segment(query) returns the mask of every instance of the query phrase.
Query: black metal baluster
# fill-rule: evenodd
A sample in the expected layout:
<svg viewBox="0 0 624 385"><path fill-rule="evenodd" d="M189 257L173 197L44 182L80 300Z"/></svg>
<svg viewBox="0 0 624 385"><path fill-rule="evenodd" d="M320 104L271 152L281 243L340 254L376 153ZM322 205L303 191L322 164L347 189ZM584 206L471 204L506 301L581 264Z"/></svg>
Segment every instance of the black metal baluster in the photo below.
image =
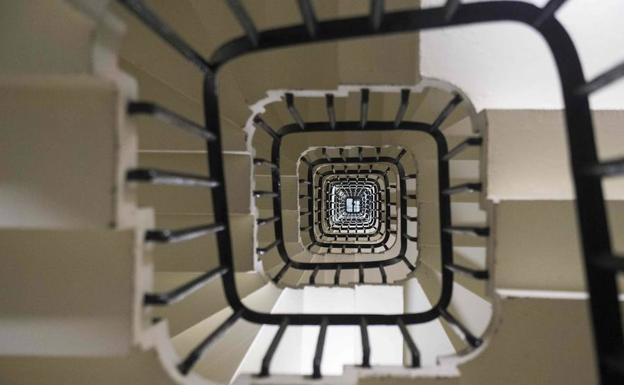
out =
<svg viewBox="0 0 624 385"><path fill-rule="evenodd" d="M203 355L210 345L213 343L243 315L243 309L240 309L227 318L216 330L209 335L187 355L187 356L177 367L181 374L187 375L197 362Z"/></svg>
<svg viewBox="0 0 624 385"><path fill-rule="evenodd" d="M608 177L620 175L624 174L624 158L601 162L591 166L585 167L585 174L588 175L595 176Z"/></svg>
<svg viewBox="0 0 624 385"><path fill-rule="evenodd" d="M372 27L375 31L379 30L383 20L384 10L384 0L370 0L370 23Z"/></svg>
<svg viewBox="0 0 624 385"><path fill-rule="evenodd" d="M272 191L255 190L253 191L253 195L255 198L268 197L272 197L272 198L280 196L279 195L279 193Z"/></svg>
<svg viewBox="0 0 624 385"><path fill-rule="evenodd" d="M213 179L199 175L189 174L156 169L139 168L130 170L126 173L126 180L133 182L138 182L154 184L204 187L213 188L219 186L219 182Z"/></svg>
<svg viewBox="0 0 624 385"><path fill-rule="evenodd" d="M545 21L554 16L554 13L568 0L550 0L543 8L542 13L537 17L533 23L534 28L540 28Z"/></svg>
<svg viewBox="0 0 624 385"><path fill-rule="evenodd" d="M301 130L305 130L305 124L300 114L295 105L294 100L294 95L291 93L286 93L286 100L287 108L290 114L293 119L297 124Z"/></svg>
<svg viewBox="0 0 624 385"><path fill-rule="evenodd" d="M369 94L369 89L363 89L361 90L360 113L360 125L362 129L365 129L368 120L368 116Z"/></svg>
<svg viewBox="0 0 624 385"><path fill-rule="evenodd" d="M325 95L326 99L326 106L328 118L331 130L336 128L336 116L334 104L334 95L332 94L327 94Z"/></svg>
<svg viewBox="0 0 624 385"><path fill-rule="evenodd" d="M318 26L316 16L312 5L310 0L297 0L302 18L307 30L309 37L314 38L317 34Z"/></svg>
<svg viewBox="0 0 624 385"><path fill-rule="evenodd" d="M142 101L128 103L127 112L130 115L147 115L177 127L190 133L206 140L215 140L216 138L215 134L211 132L204 127L170 110L155 103Z"/></svg>
<svg viewBox="0 0 624 385"><path fill-rule="evenodd" d="M270 363L285 332L287 328L289 321L289 317L284 317L262 361L260 374L258 375L261 377L265 377L269 376Z"/></svg>
<svg viewBox="0 0 624 385"><path fill-rule="evenodd" d="M442 194L447 195L452 195L462 193L476 192L480 192L482 188L482 184L480 183L463 183L465 184L456 185L442 191Z"/></svg>
<svg viewBox="0 0 624 385"><path fill-rule="evenodd" d="M476 337L460 322L454 317L445 309L439 308L440 315L450 324L456 327L464 337L468 344L474 348L478 347L482 344L482 340Z"/></svg>
<svg viewBox="0 0 624 385"><path fill-rule="evenodd" d="M264 255L265 254L275 247L282 243L282 239L278 239L265 247L261 247L256 249L257 254L260 256Z"/></svg>
<svg viewBox="0 0 624 385"><path fill-rule="evenodd" d="M256 126L260 128L268 134L275 140L279 140L280 138L278 134L261 118L258 116L256 116L253 121Z"/></svg>
<svg viewBox="0 0 624 385"><path fill-rule="evenodd" d="M385 284L387 283L387 278L385 270L383 264L382 266L380 263L379 268L381 275L382 283ZM385 244L384 245L385 247Z"/></svg>
<svg viewBox="0 0 624 385"><path fill-rule="evenodd" d="M366 318L362 317L360 324L361 337L362 347L362 367L366 368L370 368L370 347L367 327L369 327L367 323Z"/></svg>
<svg viewBox="0 0 624 385"><path fill-rule="evenodd" d="M401 92L401 101L394 122L394 127L397 128L400 126L403 120L408 107L410 94L410 90L408 89L402 89Z"/></svg>
<svg viewBox="0 0 624 385"><path fill-rule="evenodd" d="M419 350L413 340L402 319L397 319L397 324L402 334L404 340L410 352L411 356L411 366L415 368L420 367L420 354Z"/></svg>
<svg viewBox="0 0 624 385"><path fill-rule="evenodd" d="M280 270L273 279L273 282L277 284L281 279L290 267L291 265L291 261L289 260Z"/></svg>
<svg viewBox="0 0 624 385"><path fill-rule="evenodd" d="M407 258L404 254L402 257L402 259L407 266L411 271L414 271L416 268Z"/></svg>
<svg viewBox="0 0 624 385"><path fill-rule="evenodd" d="M172 304L180 301L201 288L210 282L215 278L221 276L229 270L225 267L219 266L174 289L164 293L145 293L143 300L144 305L161 306Z"/></svg>
<svg viewBox="0 0 624 385"><path fill-rule="evenodd" d="M607 71L581 86L576 90L577 94L582 95L587 95L591 94L623 77L624 77L624 62Z"/></svg>
<svg viewBox="0 0 624 385"><path fill-rule="evenodd" d="M276 216L272 217L266 218L259 218L256 220L256 224L259 226L275 222L276 221L280 220L280 218Z"/></svg>
<svg viewBox="0 0 624 385"><path fill-rule="evenodd" d="M401 149L400 153L398 154L396 158L396 162L399 163L402 158L407 152L407 150L405 149Z"/></svg>
<svg viewBox="0 0 624 385"><path fill-rule="evenodd" d="M444 232L452 234L466 235L482 237L486 237L489 236L489 227L467 226L450 226L443 228Z"/></svg>
<svg viewBox="0 0 624 385"><path fill-rule="evenodd" d="M267 166L272 169L279 169L279 166L276 164L268 160L260 158L254 158L253 161L254 165L257 166Z"/></svg>
<svg viewBox="0 0 624 385"><path fill-rule="evenodd" d="M444 122L451 114L455 109L463 100L462 96L458 94L455 94L451 101L447 104L436 119L431 125L430 132L432 132L440 129L441 126Z"/></svg>
<svg viewBox="0 0 624 385"><path fill-rule="evenodd" d="M448 21L452 20L461 5L461 1L459 0L447 0L447 1L445 5L445 20Z"/></svg>
<svg viewBox="0 0 624 385"><path fill-rule="evenodd" d="M317 379L322 378L321 371L321 365L323 353L326 334L327 329L328 325L328 318L324 316L321 321L319 334L318 336L316 349L313 361L313 371L312 378Z"/></svg>
<svg viewBox="0 0 624 385"><path fill-rule="evenodd" d="M447 161L456 156L463 151L472 146L481 146L483 141L481 137L472 137L465 140L459 144L443 156L443 161Z"/></svg>
<svg viewBox="0 0 624 385"><path fill-rule="evenodd" d="M144 239L148 242L167 243L172 243L186 241L225 230L225 226L221 224L206 224L208 225L203 225L180 229L175 230L167 229L150 230L146 231Z"/></svg>
<svg viewBox="0 0 624 385"><path fill-rule="evenodd" d="M318 273L319 269L319 265L317 264L312 273L309 280L309 283L313 285L314 284L315 284L316 277Z"/></svg>
<svg viewBox="0 0 624 385"><path fill-rule="evenodd" d="M259 35L255 26L251 18L248 14L244 7L239 0L226 0L229 7L243 29L250 43L253 47L257 47L259 43Z"/></svg>
<svg viewBox="0 0 624 385"><path fill-rule="evenodd" d="M465 267L460 265L454 264L446 264L445 268L453 272L467 275L479 280L485 280L489 279L489 272L486 270L477 270Z"/></svg>

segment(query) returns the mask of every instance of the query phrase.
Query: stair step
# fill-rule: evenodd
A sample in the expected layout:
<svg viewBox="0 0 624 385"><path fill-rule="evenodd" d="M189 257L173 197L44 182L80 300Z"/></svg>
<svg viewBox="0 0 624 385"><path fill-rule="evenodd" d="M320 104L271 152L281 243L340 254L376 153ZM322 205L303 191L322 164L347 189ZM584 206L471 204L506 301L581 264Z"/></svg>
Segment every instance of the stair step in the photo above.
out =
<svg viewBox="0 0 624 385"><path fill-rule="evenodd" d="M82 12L72 4L64 3L50 3L38 5L26 3L19 3L3 8L4 26L14 36L21 36L21 39L8 39L3 45L8 51L13 53L5 62L3 68L6 74L85 74L92 73L93 69L92 49L93 37L97 29L96 25L87 14ZM63 24L56 23L57 20L64 20ZM71 51L71 55L66 54Z"/></svg>
<svg viewBox="0 0 624 385"><path fill-rule="evenodd" d="M118 176L123 174L127 168L136 166L136 135L121 124L118 118L125 113L119 89L109 81L83 75L61 76L49 76L6 78L0 83L0 91L6 101L0 105L0 122L4 128L0 133L0 163L11 166L3 168L2 183L6 187L0 199L0 209L3 213L0 220L0 226L26 228L105 229L128 226L135 223L136 210L134 196L119 186ZM43 11L32 9L33 17ZM25 157L25 150L37 155ZM85 127L89 127L90 133L85 136ZM90 108L76 108L86 104Z"/></svg>
<svg viewBox="0 0 624 385"><path fill-rule="evenodd" d="M56 357L122 355L128 352L132 344L133 309L130 305L136 277L135 266L138 236L134 230L119 231L87 229L86 230L0 230L0 239L2 246L4 268L0 270L0 286L3 293L0 320L5 326L0 330L0 355L52 356Z"/></svg>

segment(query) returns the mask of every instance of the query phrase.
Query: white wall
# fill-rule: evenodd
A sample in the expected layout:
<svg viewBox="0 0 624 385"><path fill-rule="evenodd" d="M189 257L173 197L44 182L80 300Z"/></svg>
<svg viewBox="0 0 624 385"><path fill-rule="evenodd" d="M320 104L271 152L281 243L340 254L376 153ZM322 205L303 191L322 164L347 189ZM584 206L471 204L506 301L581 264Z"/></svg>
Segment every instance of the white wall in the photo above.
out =
<svg viewBox="0 0 624 385"><path fill-rule="evenodd" d="M478 109L492 108L505 109L558 109L562 107L559 82L553 60L548 48L541 36L529 27L516 23L502 22L458 27L441 30L430 30L421 33L420 56L420 67L423 76L443 79L455 84L464 90ZM624 13L624 0L573 0L566 3L556 15L569 32L577 47L586 76L589 80L624 60L624 24L620 21ZM591 97L592 109L624 109L624 81L619 81ZM447 0L422 0L423 7L443 5ZM541 7L547 0L528 0Z"/></svg>
<svg viewBox="0 0 624 385"><path fill-rule="evenodd" d="M291 312L299 313L403 313L403 294L401 286L388 286L362 285L355 288L306 287L302 290L285 289L272 312L277 313ZM274 374L311 374L313 361L319 329L316 325L304 327L289 327L286 332L274 356L270 370ZM321 370L324 375L341 375L345 365L361 365L361 343L359 326L330 326L327 331ZM402 365L403 350L402 346L403 342L398 328L394 326L369 326L369 337L371 348L371 363L375 365ZM277 330L277 326L263 326L242 363L239 372L255 374L259 372L262 359Z"/></svg>
<svg viewBox="0 0 624 385"><path fill-rule="evenodd" d="M297 313L366 313L399 314L406 312L417 312L429 310L431 306L421 286L416 280L412 279L404 286L358 285L354 289L342 287L306 287L302 290L285 289L274 309L274 313L292 312ZM310 325L309 327L289 327L274 356L270 370L273 374L311 374L319 327ZM362 357L360 331L358 326L330 326L327 331L321 370L324 375L341 375L345 365L360 365ZM404 348L403 339L397 326L369 326L368 330L371 349L371 365L403 366ZM409 330L421 353L422 366L434 366L439 356L454 353L454 349L440 322L436 320L425 324L410 326ZM262 359L277 330L277 326L264 326L256 338L240 367L239 372L255 374L259 372ZM465 299L466 295L461 289L458 295ZM490 314L487 308L484 312L489 320ZM404 303L404 295L408 295Z"/></svg>

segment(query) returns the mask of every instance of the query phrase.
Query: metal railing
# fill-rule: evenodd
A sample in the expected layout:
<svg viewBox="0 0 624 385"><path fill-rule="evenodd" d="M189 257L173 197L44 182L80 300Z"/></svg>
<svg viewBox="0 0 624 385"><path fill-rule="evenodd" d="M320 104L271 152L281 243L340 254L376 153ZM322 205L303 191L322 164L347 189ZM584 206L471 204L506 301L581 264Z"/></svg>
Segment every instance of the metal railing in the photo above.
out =
<svg viewBox="0 0 624 385"><path fill-rule="evenodd" d="M412 195L406 193L406 180L415 178L415 175L407 175L401 162L407 151L402 148L396 156L380 156L380 151L373 157L363 157L361 153L354 157L347 157L343 150L337 158L329 157L325 151L319 159L311 160L304 156L300 158L302 164L307 166L307 179L301 179L307 186L307 194L301 194L307 198L307 211L300 213L301 218L308 222L299 226L309 235L310 241L304 245L310 251L313 247L320 248L336 249L341 252L349 249L375 252L378 247L381 252L389 250L388 240L393 233L389 230L392 222L398 223L400 234L395 234L400 240L400 247L394 257L358 262L303 262L294 260L289 254L285 244L284 225L283 220L273 221L275 239L269 246L262 247L258 251L263 253L275 247L283 263L283 267L273 278L274 282L278 283L289 269L313 271L309 279L310 284L315 284L318 271L334 270L335 274L334 282L339 283L340 272L347 270L357 270L361 272L369 269L380 270L382 278L382 282L386 282L385 267L402 262L413 272L415 266L406 255L408 242L416 242L417 238L406 233L407 221L417 221L417 218L408 216L406 210L408 199L412 199ZM385 208L385 231L382 240L371 245L358 244L351 242L329 242L318 240L314 232L319 230L317 224L322 222L321 218L322 212L313 210L317 199L314 194L315 186L314 170L319 166L328 164L335 166L354 164L364 165L381 164L394 167L397 171L397 193L402 192L397 197L397 201L391 202L388 187ZM296 108L294 95L286 93L285 98L288 109L295 122L275 130L259 115L254 117L253 122L272 138L270 163L280 165L280 149L282 141L286 136L312 132L361 130L363 121L355 122L334 121L333 126L327 122L305 122ZM273 217L282 218L282 200L280 196L281 176L280 167L271 168ZM431 133L429 125L404 121L400 128L392 128L397 130L402 129ZM367 122L365 130L383 130L389 126L393 126L393 122L372 122ZM380 170L368 170L370 174L385 176L385 186L390 186L387 177L387 173ZM439 178L447 178L440 186L449 186L447 166L446 171L439 174ZM334 168L331 174L348 175L348 170ZM393 204L399 212L393 217L387 214ZM444 145L443 152L447 151L445 138L440 132L439 136ZM440 194L441 204L450 204L449 200ZM365 274L359 274L360 283L365 283ZM442 234L446 242L452 242L452 237ZM368 102L362 97L362 109L366 108ZM440 219L441 223L450 223L450 218ZM334 241L338 235L333 234ZM444 163L440 158L438 163ZM447 250L452 250L452 244ZM450 207L446 212L450 213Z"/></svg>
<svg viewBox="0 0 624 385"><path fill-rule="evenodd" d="M336 325L356 325L361 329L363 351L362 366L370 365L370 349L367 328L373 325L396 325L401 331L412 354L413 366L419 366L418 349L405 325L427 322L439 317L456 326L470 346L477 346L482 342L448 312L448 307L452 294L453 270L447 267L442 273L442 292L439 300L431 309L424 312L405 314L271 314L254 311L243 304L236 289L224 178L216 76L223 66L234 59L251 53L277 48L333 40L425 30L450 26L507 20L520 22L534 28L544 38L551 50L560 76L564 100L570 155L577 199L576 203L589 293L601 384L619 384L624 382L622 353L624 342L616 281L616 276L623 268L622 258L614 255L608 226L602 184L603 178L624 173L624 159L601 162L598 158L588 100L588 95L624 76L624 62L590 81L586 81L575 47L567 32L553 15L566 0L551 0L542 8L518 1L498 1L463 4L458 0L448 0L443 7L385 12L382 0L371 0L370 15L323 21L316 20L313 6L306 0L299 1L303 24L259 31L243 6L238 0L227 1L246 34L224 43L207 59L194 49L140 0L117 0L204 75L203 107L206 120L204 124L196 124L164 108L129 107L129 113L146 113L198 134L206 142L210 177L187 175L161 171L133 172L127 176L132 181L154 183L199 184L212 189L212 200L215 213L215 224L181 231L154 230L146 240L162 242L182 241L197 236L216 233L218 245L218 267L173 291L165 294L145 294L145 306L164 305L181 299L214 277L221 277L225 294L233 312L229 318L195 347L177 366L181 374L187 375L208 347L240 318L254 323L280 325L279 331L274 338L262 363L261 375L268 375L272 357L286 329L295 325L320 325L320 331L313 363L313 378L321 377L320 367L327 328ZM448 191L448 162L442 158L447 154L446 144L439 130L440 125L453 106L449 105L432 125L403 122L407 97L399 105L395 122L374 122L381 129L408 129L431 133L438 146L439 172L446 176L440 179L440 192ZM328 97L329 123L305 123L293 113L296 124L276 132L257 121L258 125L276 139L301 129L316 131L331 129L350 131L365 129L374 124L363 117L360 122L336 122L332 99ZM445 208L440 216L444 230L442 234L442 259L445 267L453 265L451 232L465 231L478 236L488 235L486 229L457 228L450 225L450 213ZM448 195L440 194L441 206L448 207ZM364 98L362 111L368 111L368 98ZM281 224L276 217L263 220Z"/></svg>
<svg viewBox="0 0 624 385"><path fill-rule="evenodd" d="M391 197L389 177L390 165L385 170L372 169L373 165L386 164L377 158L371 163L367 163L362 156L358 156L357 161L351 165L357 165L357 170L349 170L345 156L338 158L330 158L325 156L310 164L307 171L308 180L312 180L307 189L307 194L314 194L321 190L322 194L320 198L314 197L313 201L308 201L307 212L314 211L316 215L306 216L309 228L307 233L310 239L310 248L315 246L319 248L330 247L353 249L369 248L373 254L376 248L385 246L384 249L391 248L388 242L390 235L389 230L393 224L397 226L397 216L390 216ZM361 243L358 231L353 232L353 228L348 228L348 233L336 231L340 229L332 229L335 231L327 231L331 226L328 219L333 212L331 206L327 212L321 206L320 210L315 210L314 204L323 203L328 194L323 188L325 179L329 177L343 177L355 174L356 179L363 175L373 176L383 183L383 192L376 203L378 208L375 216L371 219L379 223L379 227L373 232L363 233ZM317 173L313 169L332 164L332 169L324 173ZM335 164L341 164L345 167L341 171L335 168ZM376 188L381 192L382 186L376 182ZM318 181L314 182L315 173L318 177ZM362 164L370 166L362 169ZM394 166L394 161L387 164ZM399 178L400 174L394 177Z"/></svg>

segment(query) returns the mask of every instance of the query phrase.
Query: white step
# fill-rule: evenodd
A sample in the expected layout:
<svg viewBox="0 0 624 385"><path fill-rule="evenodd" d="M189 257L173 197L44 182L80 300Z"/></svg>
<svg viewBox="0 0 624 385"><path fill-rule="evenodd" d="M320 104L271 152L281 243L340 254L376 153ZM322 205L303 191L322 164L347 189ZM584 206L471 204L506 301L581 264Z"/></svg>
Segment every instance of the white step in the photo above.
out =
<svg viewBox="0 0 624 385"><path fill-rule="evenodd" d="M561 295L556 292L529 292L508 292L504 294L500 306L500 323L493 328L490 343L483 347L483 352L468 362L459 366L462 384L472 385L494 383L498 382L510 385L526 384L530 378L540 381L546 378L549 384L597 384L594 349L588 312L589 306L583 294Z"/></svg>
<svg viewBox="0 0 624 385"><path fill-rule="evenodd" d="M135 222L134 199L123 186L126 169L136 163L136 136L131 127L124 125L123 98L119 89L110 82L91 77L69 75L65 76L17 77L4 79L0 84L0 94L4 102L0 106L0 121L3 128L0 133L0 163L8 166L3 169L3 188L0 194L0 226L19 228L48 228L99 229L128 226Z"/></svg>
<svg viewBox="0 0 624 385"><path fill-rule="evenodd" d="M96 30L96 25L89 17L67 1L60 1L56 0L39 4L30 2L18 2L10 4L4 4L2 8L4 37L2 41L3 51L12 53L3 58L2 65L2 73L11 75L26 74L90 74L93 68L92 51L94 41L93 36ZM63 19L63 24L57 21Z"/></svg>
<svg viewBox="0 0 624 385"><path fill-rule="evenodd" d="M586 289L585 282L584 264L580 247L575 202L565 200L563 201L514 201L504 202L496 206L494 222L496 245L493 251L496 258L496 278L499 286L503 288L543 290L567 290L582 291ZM624 202L610 201L607 205L609 214L612 243L616 253L624 252L624 234L620 231L624 214Z"/></svg>
<svg viewBox="0 0 624 385"><path fill-rule="evenodd" d="M0 304L3 310L0 316L0 355L25 356L88 356L92 357L128 354L134 340L133 327L136 296L134 288L136 255L140 234L132 230L117 231L107 230L0 230L2 249L3 268L0 272Z"/></svg>

